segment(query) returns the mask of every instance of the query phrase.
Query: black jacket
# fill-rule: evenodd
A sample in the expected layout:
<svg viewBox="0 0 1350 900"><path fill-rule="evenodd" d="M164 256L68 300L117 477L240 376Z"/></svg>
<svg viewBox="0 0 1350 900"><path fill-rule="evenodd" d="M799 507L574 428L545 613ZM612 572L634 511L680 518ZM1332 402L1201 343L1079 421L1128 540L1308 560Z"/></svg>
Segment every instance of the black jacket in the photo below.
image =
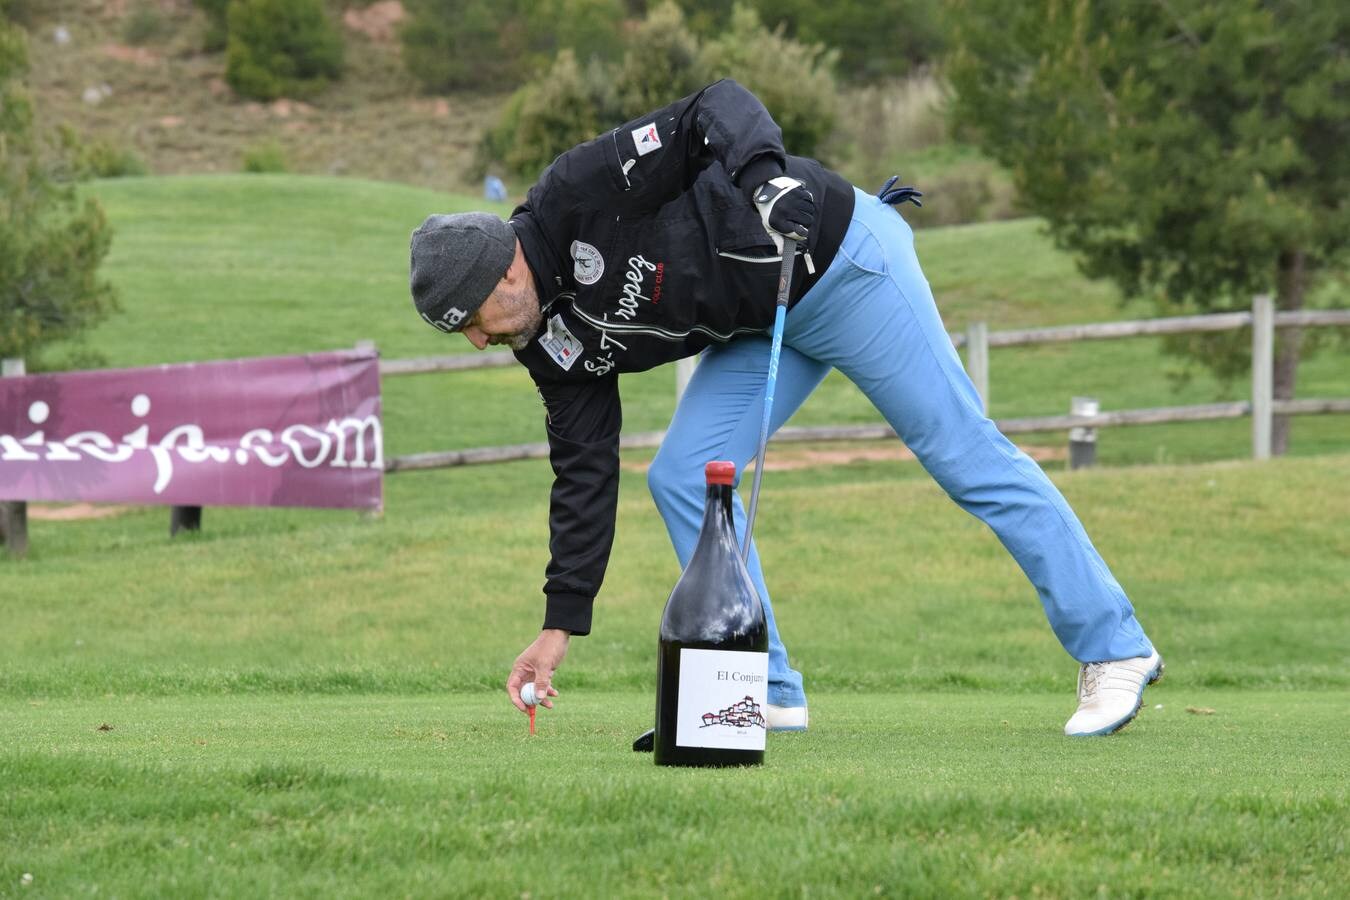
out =
<svg viewBox="0 0 1350 900"><path fill-rule="evenodd" d="M799 299L827 268L843 238L854 207L851 185L813 160L785 155L780 131L758 99L733 81L725 80L562 154L547 168L510 220L536 281L544 311L544 328L517 357L528 369L545 403L551 464L555 474L550 513L550 562L547 573L545 626L584 635L590 631L592 601L600 588L612 544L617 493L621 411L617 377L698 353L708 345L772 328L780 257L746 191L784 172L804 182L814 197L818 215L805 249L813 270L798 256L792 301Z"/></svg>

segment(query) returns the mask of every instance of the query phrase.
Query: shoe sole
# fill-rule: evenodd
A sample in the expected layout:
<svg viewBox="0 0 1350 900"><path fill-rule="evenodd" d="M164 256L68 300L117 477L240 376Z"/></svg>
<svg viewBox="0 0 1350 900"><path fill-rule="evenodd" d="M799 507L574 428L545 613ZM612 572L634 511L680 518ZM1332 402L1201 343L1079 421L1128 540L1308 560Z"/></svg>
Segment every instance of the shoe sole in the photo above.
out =
<svg viewBox="0 0 1350 900"><path fill-rule="evenodd" d="M1135 707L1129 715L1118 722L1097 731L1074 734L1069 737L1083 737L1106 736L1116 734L1132 722L1137 716L1143 704L1142 700L1144 689L1162 680L1165 670L1165 663L1160 656L1158 665L1151 673L1139 691Z"/></svg>
<svg viewBox="0 0 1350 900"><path fill-rule="evenodd" d="M766 723L766 731L771 732L799 732L808 730L809 723L805 704L801 703L797 706L789 707L769 705L775 712L765 711ZM803 724L775 724L773 720L776 716L789 721L801 719ZM800 710L800 715L795 714Z"/></svg>

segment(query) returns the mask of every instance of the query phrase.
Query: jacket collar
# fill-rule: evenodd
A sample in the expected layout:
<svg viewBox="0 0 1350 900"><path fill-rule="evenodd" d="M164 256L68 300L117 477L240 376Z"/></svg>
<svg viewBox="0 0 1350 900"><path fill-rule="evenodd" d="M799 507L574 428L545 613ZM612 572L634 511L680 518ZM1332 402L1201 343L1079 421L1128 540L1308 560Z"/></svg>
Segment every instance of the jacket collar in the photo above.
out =
<svg viewBox="0 0 1350 900"><path fill-rule="evenodd" d="M546 240L533 217L528 211L518 211L508 222L519 240L528 265L535 280L535 284L542 306L546 307L566 288L569 281L570 271L563 268L560 259L551 244Z"/></svg>

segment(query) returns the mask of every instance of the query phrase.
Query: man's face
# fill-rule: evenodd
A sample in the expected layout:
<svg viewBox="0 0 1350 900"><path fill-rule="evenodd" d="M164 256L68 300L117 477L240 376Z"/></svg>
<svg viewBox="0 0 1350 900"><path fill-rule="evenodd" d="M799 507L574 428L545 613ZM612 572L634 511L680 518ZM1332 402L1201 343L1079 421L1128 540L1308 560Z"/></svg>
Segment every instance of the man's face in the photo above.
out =
<svg viewBox="0 0 1350 900"><path fill-rule="evenodd" d="M526 277L514 281L505 277L462 330L466 338L480 351L490 345L502 345L517 351L524 349L540 328L543 318L532 278Z"/></svg>

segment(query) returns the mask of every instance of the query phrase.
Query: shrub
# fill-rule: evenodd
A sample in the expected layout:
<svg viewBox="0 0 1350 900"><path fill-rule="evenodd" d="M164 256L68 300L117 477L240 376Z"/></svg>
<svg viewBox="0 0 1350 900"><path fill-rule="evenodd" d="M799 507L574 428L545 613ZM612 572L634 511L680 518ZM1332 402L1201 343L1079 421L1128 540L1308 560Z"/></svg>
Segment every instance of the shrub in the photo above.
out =
<svg viewBox="0 0 1350 900"><path fill-rule="evenodd" d="M1005 220L1026 214L1020 209L1010 178L991 160L972 160L957 163L930 176L907 177L904 183L911 183L924 192L924 206L920 208L903 208L904 217L915 227L935 227L976 222Z"/></svg>
<svg viewBox="0 0 1350 900"><path fill-rule="evenodd" d="M858 84L907 75L933 64L945 48L945 36L941 16L946 0L831 0L741 0L754 9L771 28L783 27L788 38L808 44L818 43L840 50L836 71L851 82ZM713 39L729 25L731 5L722 0L678 0L696 34Z"/></svg>
<svg viewBox="0 0 1350 900"><path fill-rule="evenodd" d="M622 62L615 67L594 56L584 68L570 49L561 50L551 69L522 88L508 101L498 121L480 144L480 172L499 162L513 173L532 177L562 152L608 128L692 93L722 76L734 77L760 96L783 130L788 152L811 155L832 126L836 92L830 69L834 57L821 48L801 45L765 28L751 8L736 7L730 32L703 48L687 26L679 6L666 0L630 33Z"/></svg>
<svg viewBox="0 0 1350 900"><path fill-rule="evenodd" d="M92 199L80 200L71 185L55 183L42 167L32 134L32 106L18 85L27 69L26 47L21 32L0 17L0 208L5 211L0 217L0 357L27 357L32 365L39 350L52 342L77 336L116 309L116 298L111 286L98 278L98 268L111 245L111 230L98 203Z"/></svg>
<svg viewBox="0 0 1350 900"><path fill-rule="evenodd" d="M785 23L788 36L803 42L818 42L838 49L840 56L837 70L856 83L910 74L934 62L944 50L945 37L940 18L943 0L876 0L824 3L813 0L750 0L767 21Z"/></svg>
<svg viewBox="0 0 1350 900"><path fill-rule="evenodd" d="M607 63L616 62L623 57L622 25L626 15L625 3L621 0L543 0L540 4L540 20L552 23L551 31L556 50L571 48L579 63L585 66L595 60Z"/></svg>
<svg viewBox="0 0 1350 900"><path fill-rule="evenodd" d="M498 158L510 170L519 173L537 174L563 151L595 136L602 128L603 97L596 95L603 90L603 78L588 78L571 50L563 50L543 78L518 90L514 98L513 123L498 133L496 146L501 153Z"/></svg>
<svg viewBox="0 0 1350 900"><path fill-rule="evenodd" d="M865 187L879 185L892 174L900 173L911 181L914 175L914 160L925 152L949 144L944 90L940 82L930 74L842 90L835 105L836 127L827 144L829 158L856 183Z"/></svg>
<svg viewBox="0 0 1350 900"><path fill-rule="evenodd" d="M85 180L91 178L110 178L132 176L142 176L148 174L148 167L142 158L132 150L103 140L84 142L70 126L61 126L57 132L62 152L61 159L54 165L54 175L63 180Z"/></svg>
<svg viewBox="0 0 1350 900"><path fill-rule="evenodd" d="M88 149L85 155L84 162L90 177L107 178L144 176L149 174L149 169L144 160L133 150L103 141L95 141Z"/></svg>
<svg viewBox="0 0 1350 900"><path fill-rule="evenodd" d="M269 141L252 147L244 152L242 168L244 172L257 174L270 173L283 173L288 171L288 165L284 149L275 142Z"/></svg>
<svg viewBox="0 0 1350 900"><path fill-rule="evenodd" d="M500 169L519 173L526 170L517 170L507 165L506 160L511 155L515 142L515 137L520 128L521 110L531 89L527 86L516 90L507 100L498 113L495 121L484 133L477 147L472 177L479 178L490 173L495 174Z"/></svg>
<svg viewBox="0 0 1350 900"><path fill-rule="evenodd" d="M759 97L782 130L786 149L793 155L815 156L820 145L833 129L838 93L833 69L838 54L819 45L808 46L786 38L781 26L773 32L766 28L752 7L738 3L734 8L730 28L719 37L706 45L698 71L708 72L710 81L723 77L734 78Z"/></svg>
<svg viewBox="0 0 1350 900"><path fill-rule="evenodd" d="M6 19L15 24L28 28L32 28L38 20L40 13L44 12L45 0L0 0L0 19Z"/></svg>
<svg viewBox="0 0 1350 900"><path fill-rule="evenodd" d="M466 88L494 90L517 87L548 68L559 50L571 48L583 68L592 60L616 62L622 53L621 31L626 12L625 0L406 0L407 17L400 33L405 67L425 91L434 93Z"/></svg>
<svg viewBox="0 0 1350 900"><path fill-rule="evenodd" d="M203 38L203 48L209 52L218 52L226 48L228 33L227 12L230 0L195 0L195 5L206 13L207 23Z"/></svg>
<svg viewBox="0 0 1350 900"><path fill-rule="evenodd" d="M123 39L128 45L139 46L155 42L164 38L171 30L169 23L161 11L152 6L143 3L136 6L128 16L123 27Z"/></svg>
<svg viewBox="0 0 1350 900"><path fill-rule="evenodd" d="M701 56L698 39L688 28L680 8L670 0L663 0L632 34L620 68L616 76L622 112L621 119L634 118L693 92L713 80Z"/></svg>
<svg viewBox="0 0 1350 900"><path fill-rule="evenodd" d="M306 96L317 92L330 80L341 76L344 51L341 35L326 13L322 0L231 0L228 10L227 80L240 95L261 100L271 100L281 96Z"/></svg>
<svg viewBox="0 0 1350 900"><path fill-rule="evenodd" d="M486 132L478 148L475 175L482 175L500 167L512 173L533 178L560 154L624 119L612 67L594 57L583 67L570 47L561 50L550 68L536 80L520 88L507 100L494 126Z"/></svg>
<svg viewBox="0 0 1350 900"><path fill-rule="evenodd" d="M522 83L529 74L521 68L527 47L527 21L533 17L527 15L530 4L524 0L407 0L407 17L400 33L404 63L409 73L429 92L442 92L462 88L509 88Z"/></svg>

